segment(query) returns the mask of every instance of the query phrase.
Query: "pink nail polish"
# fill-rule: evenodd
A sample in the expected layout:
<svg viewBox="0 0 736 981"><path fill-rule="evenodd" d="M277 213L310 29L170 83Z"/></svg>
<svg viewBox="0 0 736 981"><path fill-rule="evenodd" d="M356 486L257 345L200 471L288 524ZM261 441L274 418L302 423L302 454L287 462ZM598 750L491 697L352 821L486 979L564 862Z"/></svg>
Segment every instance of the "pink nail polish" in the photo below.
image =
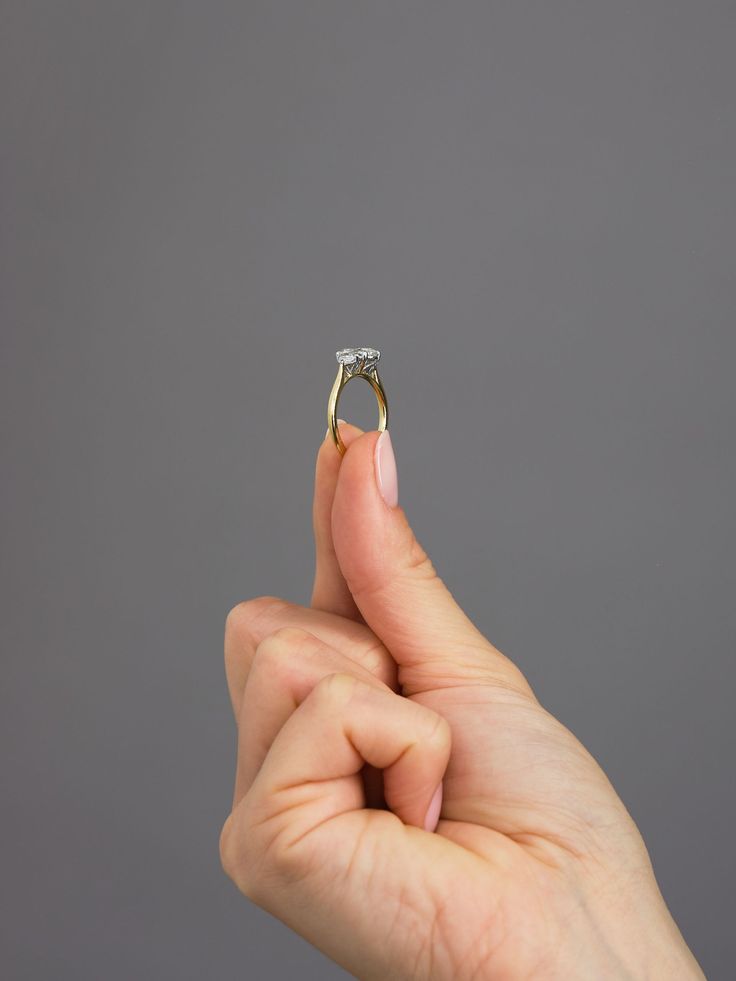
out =
<svg viewBox="0 0 736 981"><path fill-rule="evenodd" d="M398 503L398 482L396 464L389 431L385 430L380 434L375 446L375 471L378 488L384 500L389 507L396 507Z"/></svg>
<svg viewBox="0 0 736 981"><path fill-rule="evenodd" d="M441 781L433 795L427 811L424 823L424 828L426 831L435 832L439 819L443 797L443 786Z"/></svg>
<svg viewBox="0 0 736 981"><path fill-rule="evenodd" d="M346 424L346 420L339 418L337 420L338 426L338 430L341 424L342 425ZM325 440L330 434L331 428L329 424L328 424L325 435Z"/></svg>

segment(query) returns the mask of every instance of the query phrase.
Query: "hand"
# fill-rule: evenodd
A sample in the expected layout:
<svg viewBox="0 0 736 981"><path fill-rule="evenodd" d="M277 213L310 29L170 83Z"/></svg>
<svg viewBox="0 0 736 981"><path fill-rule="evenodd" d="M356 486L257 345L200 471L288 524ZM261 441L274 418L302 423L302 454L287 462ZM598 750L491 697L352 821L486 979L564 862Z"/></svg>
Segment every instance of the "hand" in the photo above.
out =
<svg viewBox="0 0 736 981"><path fill-rule="evenodd" d="M243 892L358 977L382 979L575 978L703 978L659 892L644 842L603 772L577 739L540 705L520 671L481 634L456 603L414 535L398 502L390 437L367 433L343 424L344 458L327 438L318 453L313 511L317 558L311 609L266 596L241 604L228 615L225 666L240 739L233 807L219 840L223 867Z"/></svg>

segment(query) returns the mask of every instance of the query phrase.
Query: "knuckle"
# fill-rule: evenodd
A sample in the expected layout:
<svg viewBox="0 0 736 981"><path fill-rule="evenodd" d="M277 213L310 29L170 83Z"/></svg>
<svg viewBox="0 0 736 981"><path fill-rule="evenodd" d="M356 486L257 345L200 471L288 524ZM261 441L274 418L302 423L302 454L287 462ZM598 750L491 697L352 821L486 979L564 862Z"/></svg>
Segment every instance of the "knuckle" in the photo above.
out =
<svg viewBox="0 0 736 981"><path fill-rule="evenodd" d="M256 597L240 602L228 612L225 622L225 659L227 664L229 660L244 648L252 648L254 643L254 629L259 622L266 618L274 618L289 608L291 604L287 601L274 596L267 595Z"/></svg>
<svg viewBox="0 0 736 981"><path fill-rule="evenodd" d="M280 627L262 639L256 648L253 663L262 664L266 661L270 667L274 667L295 651L303 650L305 646L314 644L314 636L299 627Z"/></svg>
<svg viewBox="0 0 736 981"><path fill-rule="evenodd" d="M399 546L399 551L406 556L399 567L388 580L383 573L375 568L358 576L354 574L347 577L348 586L354 597L370 597L377 594L391 597L393 588L399 580L408 582L441 580L430 556L408 528L406 543Z"/></svg>
<svg viewBox="0 0 736 981"><path fill-rule="evenodd" d="M315 643L315 637L306 631L296 627L281 627L264 637L256 647L253 659L253 669L266 670L272 675L279 674L292 655L298 652L302 654Z"/></svg>
<svg viewBox="0 0 736 981"><path fill-rule="evenodd" d="M438 578L438 574L428 554L416 538L412 535L409 545L408 555L406 563L406 568L413 578L434 579Z"/></svg>
<svg viewBox="0 0 736 981"><path fill-rule="evenodd" d="M252 598L239 603L231 609L227 615L225 625L226 636L230 635L235 638L248 638L251 634L253 626L264 617L272 616L281 610L287 609L292 605L287 601L275 596L267 595Z"/></svg>
<svg viewBox="0 0 736 981"><path fill-rule="evenodd" d="M219 839L220 860L224 871L246 897L257 903L262 899L262 891L261 880L263 876L263 850L252 827L246 827L244 821L234 811L225 822Z"/></svg>
<svg viewBox="0 0 736 981"><path fill-rule="evenodd" d="M355 696L358 689L363 683L355 676L342 672L334 672L324 676L315 686L312 693L313 700L331 707L347 705Z"/></svg>
<svg viewBox="0 0 736 981"><path fill-rule="evenodd" d="M231 878L235 879L235 864L233 850L233 836L232 831L233 817L232 812L225 821L219 836L219 854L222 867L225 873Z"/></svg>
<svg viewBox="0 0 736 981"><path fill-rule="evenodd" d="M244 895L258 905L266 907L274 892L293 885L309 874L313 866L309 851L299 840L295 845L289 822L282 821L283 815L268 807L264 818L262 806L243 807L245 800L241 804L241 813L233 812L225 823L220 838L220 856L223 869Z"/></svg>
<svg viewBox="0 0 736 981"><path fill-rule="evenodd" d="M263 850L258 876L254 876L251 888L267 889L269 883L277 883L288 888L292 887L312 872L314 868L311 849L309 843L309 835L301 835L295 839L293 830L287 826L270 837Z"/></svg>
<svg viewBox="0 0 736 981"><path fill-rule="evenodd" d="M315 639L314 635L305 629L295 626L282 626L271 632L264 640L268 640L272 642L274 646L283 649L290 649L307 644L314 643Z"/></svg>
<svg viewBox="0 0 736 981"><path fill-rule="evenodd" d="M451 726L443 716L429 709L429 714L426 719L427 732L426 739L427 741L443 750L450 746L451 740Z"/></svg>
<svg viewBox="0 0 736 981"><path fill-rule="evenodd" d="M499 651L494 649L495 656L491 676L493 684L499 688L507 690L519 696L528 698L532 701L536 701L536 696L527 678L520 668L510 659Z"/></svg>
<svg viewBox="0 0 736 981"><path fill-rule="evenodd" d="M224 651L225 672L230 686L238 687L242 682L243 673L248 671L255 652L256 630L259 621L277 617L292 605L276 596L260 596L241 602L231 609L227 615L225 624Z"/></svg>
<svg viewBox="0 0 736 981"><path fill-rule="evenodd" d="M246 843L240 843L237 859L233 864L232 870L228 873L242 894L259 905L263 905L265 895L262 884L262 876L260 864L256 862L252 850Z"/></svg>

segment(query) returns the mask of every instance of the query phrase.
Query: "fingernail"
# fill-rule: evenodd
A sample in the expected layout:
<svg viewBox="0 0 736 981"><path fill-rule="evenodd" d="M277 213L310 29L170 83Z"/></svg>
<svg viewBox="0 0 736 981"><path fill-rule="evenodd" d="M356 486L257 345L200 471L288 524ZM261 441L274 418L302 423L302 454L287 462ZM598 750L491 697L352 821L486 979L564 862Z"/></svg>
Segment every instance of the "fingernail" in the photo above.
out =
<svg viewBox="0 0 736 981"><path fill-rule="evenodd" d="M437 826L441 809L443 796L443 786L441 781L433 795L427 811L424 823L424 829L430 832L434 832Z"/></svg>
<svg viewBox="0 0 736 981"><path fill-rule="evenodd" d="M330 435L331 428L329 423L325 433L325 438L324 436L325 440L329 434ZM338 418L337 422L339 427L340 424L346 424L346 420L339 418Z"/></svg>
<svg viewBox="0 0 736 981"><path fill-rule="evenodd" d="M398 505L398 482L396 464L390 435L388 430L384 430L376 441L375 450L375 465L376 479L379 490L386 504L392 508Z"/></svg>

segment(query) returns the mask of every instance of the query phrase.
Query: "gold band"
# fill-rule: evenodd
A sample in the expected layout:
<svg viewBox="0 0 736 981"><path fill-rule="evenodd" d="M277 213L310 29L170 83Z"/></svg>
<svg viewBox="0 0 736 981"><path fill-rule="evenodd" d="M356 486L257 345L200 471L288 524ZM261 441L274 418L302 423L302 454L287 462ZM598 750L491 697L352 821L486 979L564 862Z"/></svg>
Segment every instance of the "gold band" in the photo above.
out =
<svg viewBox="0 0 736 981"><path fill-rule="evenodd" d="M345 453L346 448L341 438L337 421L337 408L340 395L347 382L353 378L362 377L370 384L375 393L379 410L379 423L377 429L381 431L386 430L388 423L388 407L385 392L377 370L373 367L365 371L349 371L344 364L340 363L337 375L330 394L328 404L328 426L334 442L341 455Z"/></svg>

